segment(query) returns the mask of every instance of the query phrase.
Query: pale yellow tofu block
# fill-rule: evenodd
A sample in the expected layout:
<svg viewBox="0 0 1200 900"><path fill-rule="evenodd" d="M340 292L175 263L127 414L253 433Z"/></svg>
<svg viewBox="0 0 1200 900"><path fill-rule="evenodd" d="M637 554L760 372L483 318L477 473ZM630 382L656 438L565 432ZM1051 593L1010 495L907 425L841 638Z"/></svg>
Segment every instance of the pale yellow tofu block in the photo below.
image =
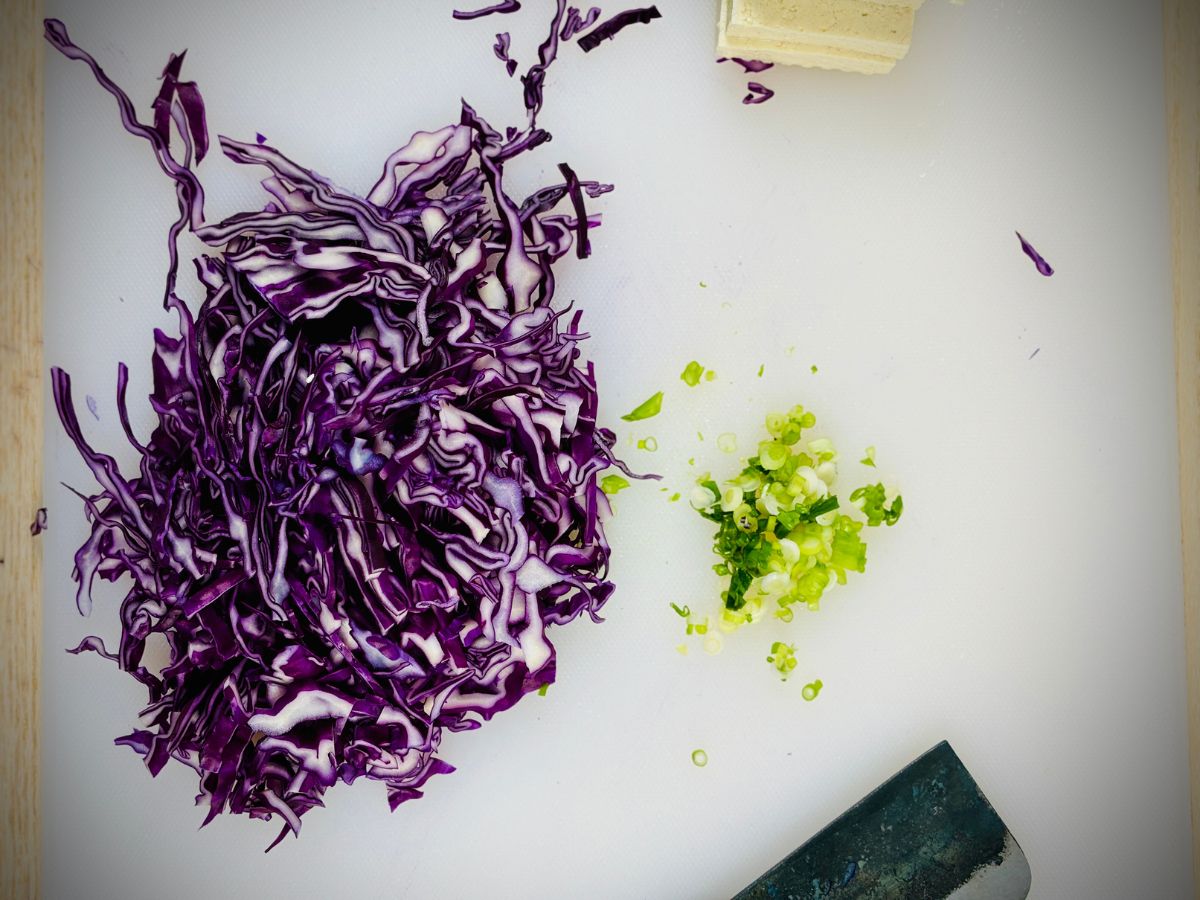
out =
<svg viewBox="0 0 1200 900"><path fill-rule="evenodd" d="M732 0L727 27L728 37L736 39L749 38L811 44L875 55L904 57L911 42L915 8L909 4L887 4L869 0Z"/></svg>
<svg viewBox="0 0 1200 900"><path fill-rule="evenodd" d="M891 71L896 61L895 57L862 53L815 44L806 44L798 42L749 38L734 38L728 35L726 26L729 20L730 0L722 0L719 22L717 48L718 56L760 60L779 64L796 65L867 74L883 74Z"/></svg>

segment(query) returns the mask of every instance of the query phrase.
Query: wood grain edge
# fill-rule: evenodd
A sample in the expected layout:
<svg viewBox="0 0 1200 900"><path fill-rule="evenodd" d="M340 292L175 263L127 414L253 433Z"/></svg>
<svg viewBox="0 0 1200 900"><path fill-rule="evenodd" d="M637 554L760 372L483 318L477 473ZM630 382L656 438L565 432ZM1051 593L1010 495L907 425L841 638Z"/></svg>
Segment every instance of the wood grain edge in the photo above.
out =
<svg viewBox="0 0 1200 900"><path fill-rule="evenodd" d="M1170 208L1172 241L1180 469L1180 487L1188 696L1189 768L1190 773L1193 873L1196 895L1200 898L1200 2L1196 0L1163 0L1166 92L1169 157Z"/></svg>
<svg viewBox="0 0 1200 900"><path fill-rule="evenodd" d="M40 893L40 807L38 769L40 721L38 700L41 638L41 540L30 535L30 525L41 502L43 433L42 342L42 45L39 0L0 0L0 431L0 724L0 898L35 898Z"/></svg>

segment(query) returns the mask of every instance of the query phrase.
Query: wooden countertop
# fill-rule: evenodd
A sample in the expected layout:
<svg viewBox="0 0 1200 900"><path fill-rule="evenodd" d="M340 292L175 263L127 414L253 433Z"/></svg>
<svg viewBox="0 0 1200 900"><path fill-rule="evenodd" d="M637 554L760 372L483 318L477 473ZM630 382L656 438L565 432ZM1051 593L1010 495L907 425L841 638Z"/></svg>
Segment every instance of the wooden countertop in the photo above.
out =
<svg viewBox="0 0 1200 900"><path fill-rule="evenodd" d="M40 670L41 616L41 542L31 538L29 527L42 501L43 384L42 375L42 60L40 0L0 0L0 323L0 722L0 858L0 897L31 898L39 895L40 844L38 760L39 734L38 686Z"/></svg>

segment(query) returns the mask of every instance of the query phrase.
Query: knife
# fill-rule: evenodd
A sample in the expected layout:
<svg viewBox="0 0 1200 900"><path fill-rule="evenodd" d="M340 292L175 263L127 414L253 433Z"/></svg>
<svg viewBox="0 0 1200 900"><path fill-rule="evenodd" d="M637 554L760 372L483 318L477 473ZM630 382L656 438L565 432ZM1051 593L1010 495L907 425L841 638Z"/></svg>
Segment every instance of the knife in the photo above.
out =
<svg viewBox="0 0 1200 900"><path fill-rule="evenodd" d="M931 900L1025 900L1030 888L1032 876L1025 854L949 744L943 741L914 761L737 894L735 900Z"/></svg>

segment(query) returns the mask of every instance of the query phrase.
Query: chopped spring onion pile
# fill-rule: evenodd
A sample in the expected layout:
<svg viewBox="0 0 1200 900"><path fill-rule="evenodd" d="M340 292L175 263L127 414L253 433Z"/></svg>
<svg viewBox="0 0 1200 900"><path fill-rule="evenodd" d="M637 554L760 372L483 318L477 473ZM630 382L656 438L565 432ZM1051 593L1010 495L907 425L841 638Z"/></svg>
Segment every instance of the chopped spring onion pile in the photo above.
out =
<svg viewBox="0 0 1200 900"><path fill-rule="evenodd" d="M706 475L700 478L690 497L693 508L718 526L712 547L720 560L713 569L728 580L718 625L726 633L771 614L784 621L792 621L796 604L816 611L823 593L834 583L845 584L848 571L864 572L866 563L866 545L861 534L864 526L894 525L899 519L904 505L898 494L889 501L883 483L862 486L851 493L848 501L860 509L866 523L844 513L835 489L838 454L829 438L803 440L804 432L816 425L815 415L798 405L787 413L766 416L768 438L758 443L756 453L738 475L721 483ZM767 659L785 680L796 666L793 647L776 641Z"/></svg>

